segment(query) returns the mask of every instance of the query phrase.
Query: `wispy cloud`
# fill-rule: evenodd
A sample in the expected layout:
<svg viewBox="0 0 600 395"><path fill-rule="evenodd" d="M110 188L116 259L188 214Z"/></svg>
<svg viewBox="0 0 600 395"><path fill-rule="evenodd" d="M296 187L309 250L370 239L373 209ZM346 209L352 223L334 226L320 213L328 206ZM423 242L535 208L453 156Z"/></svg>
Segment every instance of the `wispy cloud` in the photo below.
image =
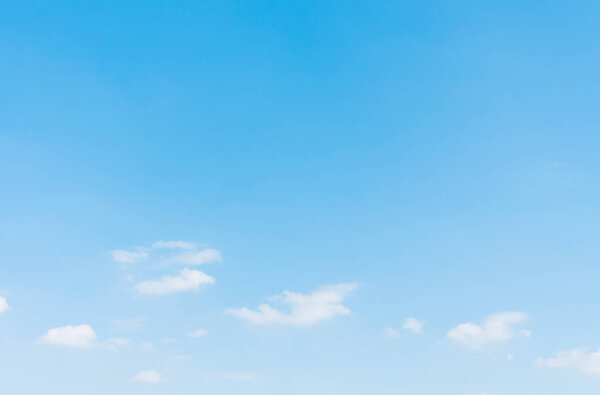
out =
<svg viewBox="0 0 600 395"><path fill-rule="evenodd" d="M204 329L198 329L193 332L188 334L188 337L193 338L199 338L208 335L208 331Z"/></svg>
<svg viewBox="0 0 600 395"><path fill-rule="evenodd" d="M219 262L223 259L219 251L215 249L208 248L200 251L190 251L178 254L168 259L168 262L173 263L189 265L199 265L208 263Z"/></svg>
<svg viewBox="0 0 600 395"><path fill-rule="evenodd" d="M104 347L112 351L117 351L120 349L130 345L131 344L131 340L127 338L110 338L103 342Z"/></svg>
<svg viewBox="0 0 600 395"><path fill-rule="evenodd" d="M111 252L112 257L116 262L125 263L133 263L153 257L159 257L163 262L188 265L196 265L215 262L220 262L222 258L221 252L213 248L207 248L198 250L198 244L190 241L178 240L176 241L157 241L153 243L148 247L138 247L133 250L116 249ZM184 251L167 251L169 250L186 250Z"/></svg>
<svg viewBox="0 0 600 395"><path fill-rule="evenodd" d="M153 243L152 246L153 248L164 249L181 249L192 250L196 248L196 243L191 242L187 241L183 241L158 241Z"/></svg>
<svg viewBox="0 0 600 395"><path fill-rule="evenodd" d="M116 262L125 263L134 263L140 260L149 258L149 254L145 251L141 250L135 251L120 250L116 249L111 252L113 258Z"/></svg>
<svg viewBox="0 0 600 395"><path fill-rule="evenodd" d="M150 280L139 283L136 287L137 291L142 294L159 296L166 295L173 293L198 290L202 284L212 284L215 282L214 278L198 270L183 269L177 276L164 276L158 280Z"/></svg>
<svg viewBox="0 0 600 395"><path fill-rule="evenodd" d="M115 330L120 331L138 331L144 328L145 324L146 317L141 316L125 319L114 319L112 322L112 326Z"/></svg>
<svg viewBox="0 0 600 395"><path fill-rule="evenodd" d="M514 337L519 334L529 336L530 332L526 330L516 332L513 327L526 321L528 317L524 312L505 312L488 316L481 326L473 323L463 323L452 329L447 333L447 337L454 342L461 344L474 349L478 349L490 343L497 343L504 342Z"/></svg>
<svg viewBox="0 0 600 395"><path fill-rule="evenodd" d="M589 352L584 349L570 349L572 350L561 351L556 354L555 357L544 359L539 357L536 361L536 365L552 368L568 368L575 369L584 374L596 375L600 375L600 350L596 352Z"/></svg>
<svg viewBox="0 0 600 395"><path fill-rule="evenodd" d="M62 327L51 329L39 339L39 343L76 348L88 348L94 345L96 341L96 334L90 325L83 324L75 326L69 325Z"/></svg>
<svg viewBox="0 0 600 395"><path fill-rule="evenodd" d="M133 377L132 381L140 383L149 384L157 384L166 380L162 374L155 370L148 370L146 371L142 371L138 373Z"/></svg>
<svg viewBox="0 0 600 395"><path fill-rule="evenodd" d="M337 315L346 315L350 314L351 310L342 304L344 299L358 287L355 283L344 283L325 287L315 290L309 294L305 294L285 291L280 295L274 298L282 303L290 306L291 311L287 313L276 309L267 304L260 305L257 310L252 310L245 307L237 309L233 308L227 309L225 313L230 314L256 325L267 324L271 323L293 325L310 325L320 321L325 320Z"/></svg>
<svg viewBox="0 0 600 395"><path fill-rule="evenodd" d="M391 327L389 327L385 329L384 328L383 335L389 338L398 338L400 337L400 333L396 330Z"/></svg>

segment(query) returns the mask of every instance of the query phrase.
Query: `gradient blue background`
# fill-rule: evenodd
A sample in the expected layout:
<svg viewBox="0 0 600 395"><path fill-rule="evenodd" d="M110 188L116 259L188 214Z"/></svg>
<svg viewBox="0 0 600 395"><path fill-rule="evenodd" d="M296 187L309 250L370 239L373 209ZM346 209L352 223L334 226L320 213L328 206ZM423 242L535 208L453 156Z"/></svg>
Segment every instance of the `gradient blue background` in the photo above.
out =
<svg viewBox="0 0 600 395"><path fill-rule="evenodd" d="M600 3L592 1L253 1L0 1L0 289L12 308L0 317L0 395L75 394L361 394L460 395L486 392L498 395L597 395L600 378L535 366L533 360L573 347L600 348L598 303L600 193L599 122ZM141 298L125 288L109 250L179 239L207 243L223 252L224 263L202 268L218 281L201 292L160 298ZM307 328L251 327L221 312L228 307L255 306L285 289L306 293L322 285L351 281L363 285L345 303L354 313ZM147 316L144 326L124 336L152 342L203 327L211 332L205 339L158 345L155 354L43 348L35 340L50 328L87 322L104 338L118 335L112 321ZM501 311L527 311L533 336L479 351L467 350L445 340L447 329ZM408 315L428 320L424 336L382 337L384 327L399 327ZM130 382L136 371L157 368L170 380L151 387ZM214 371L241 371L257 374L252 381L206 380L201 374ZM191 361L175 361L167 357L173 353L191 354Z"/></svg>

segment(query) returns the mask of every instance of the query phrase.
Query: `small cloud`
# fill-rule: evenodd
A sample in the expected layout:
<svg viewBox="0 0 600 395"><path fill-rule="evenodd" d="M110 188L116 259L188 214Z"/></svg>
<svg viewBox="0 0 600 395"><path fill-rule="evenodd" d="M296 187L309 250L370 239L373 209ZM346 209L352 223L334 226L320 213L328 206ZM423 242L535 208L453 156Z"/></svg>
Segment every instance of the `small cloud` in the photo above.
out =
<svg viewBox="0 0 600 395"><path fill-rule="evenodd" d="M497 343L504 342L516 336L513 327L527 320L527 314L520 312L506 312L492 315L486 318L483 324L479 325L472 323L463 323L452 329L447 333L447 337L454 342L461 344L474 349L478 349L490 343Z"/></svg>
<svg viewBox="0 0 600 395"><path fill-rule="evenodd" d="M109 338L103 343L105 347L112 351L117 351L121 348L128 346L131 344L131 340L126 338Z"/></svg>
<svg viewBox="0 0 600 395"><path fill-rule="evenodd" d="M400 333L396 330L390 327L387 327L383 332L384 336L388 337L389 338L398 338L400 337Z"/></svg>
<svg viewBox="0 0 600 395"><path fill-rule="evenodd" d="M222 261L222 257L219 251L215 249L209 248L199 251L190 251L175 255L168 259L169 262L174 263L189 265L197 265L209 263Z"/></svg>
<svg viewBox="0 0 600 395"><path fill-rule="evenodd" d="M508 355L507 353L507 360L511 361L514 360L514 356L513 355L509 353Z"/></svg>
<svg viewBox="0 0 600 395"><path fill-rule="evenodd" d="M145 371L142 371L135 375L132 380L135 382L149 384L157 384L166 380L158 371L154 370L149 370Z"/></svg>
<svg viewBox="0 0 600 395"><path fill-rule="evenodd" d="M192 250L196 248L196 244L188 241L158 241L152 244L153 249L154 248L161 249L181 249Z"/></svg>
<svg viewBox="0 0 600 395"><path fill-rule="evenodd" d="M165 276L158 280L150 280L139 283L136 288L139 293L148 295L161 296L173 293L198 290L201 284L212 284L215 282L214 278L198 270L183 269L178 276Z"/></svg>
<svg viewBox="0 0 600 395"><path fill-rule="evenodd" d="M180 355L173 355L174 360L175 359L182 360L190 360L192 357L188 355L182 354L178 354Z"/></svg>
<svg viewBox="0 0 600 395"><path fill-rule="evenodd" d="M95 344L96 338L96 334L90 325L83 325L73 326L69 325L49 330L48 332L39 339L39 342L45 344L54 345L77 348L88 348Z"/></svg>
<svg viewBox="0 0 600 395"><path fill-rule="evenodd" d="M252 324L260 325L272 323L280 324L304 326L314 324L319 321L325 320L337 315L347 315L351 313L350 309L342 305L343 300L359 286L353 283L344 283L325 287L315 290L309 294L305 294L285 291L280 295L275 298L285 304L290 305L291 309L290 313L283 312L276 309L267 304L260 305L257 310L252 310L245 307L237 309L232 308L225 310L225 313L233 315Z"/></svg>
<svg viewBox="0 0 600 395"><path fill-rule="evenodd" d="M149 257L148 253L142 250L137 251L117 250L113 250L111 254L113 258L116 262L125 263L134 263L140 260L145 259Z"/></svg>
<svg viewBox="0 0 600 395"><path fill-rule="evenodd" d="M189 334L188 333L188 337L193 338L198 338L206 336L208 333L208 331L204 329L197 329L197 330Z"/></svg>
<svg viewBox="0 0 600 395"><path fill-rule="evenodd" d="M568 368L577 370L583 374L596 375L600 375L600 350L596 352L589 352L584 349L573 349L565 351L560 351L554 356L556 357L544 359L539 357L536 361L536 365L551 368Z"/></svg>
<svg viewBox="0 0 600 395"><path fill-rule="evenodd" d="M407 317L402 328L408 330L416 334L422 334L424 325L425 325L425 322L412 317Z"/></svg>
<svg viewBox="0 0 600 395"><path fill-rule="evenodd" d="M9 305L5 297L0 297L0 314L5 312L9 310Z"/></svg>
<svg viewBox="0 0 600 395"><path fill-rule="evenodd" d="M165 343L163 344L171 343L175 343L177 340L174 338L164 338L160 340L160 343Z"/></svg>

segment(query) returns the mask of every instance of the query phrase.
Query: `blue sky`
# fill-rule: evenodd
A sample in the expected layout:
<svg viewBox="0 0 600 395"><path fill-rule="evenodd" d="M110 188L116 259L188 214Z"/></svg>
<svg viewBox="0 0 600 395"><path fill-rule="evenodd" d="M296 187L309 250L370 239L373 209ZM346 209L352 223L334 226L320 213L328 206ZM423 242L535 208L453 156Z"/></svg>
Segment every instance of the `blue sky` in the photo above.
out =
<svg viewBox="0 0 600 395"><path fill-rule="evenodd" d="M600 3L589 1L422 2L332 1L258 1L1 2L0 28L0 395L75 394L290 394L532 395L597 394L600 383L598 224L600 220L598 74Z"/></svg>

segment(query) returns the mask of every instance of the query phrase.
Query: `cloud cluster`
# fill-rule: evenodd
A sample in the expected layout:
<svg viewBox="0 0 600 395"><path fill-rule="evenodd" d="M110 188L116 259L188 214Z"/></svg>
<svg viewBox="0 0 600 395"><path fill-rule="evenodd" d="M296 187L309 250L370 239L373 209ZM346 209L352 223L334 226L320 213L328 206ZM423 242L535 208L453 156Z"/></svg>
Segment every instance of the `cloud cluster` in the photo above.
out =
<svg viewBox="0 0 600 395"><path fill-rule="evenodd" d="M274 308L267 304L260 305L257 310L252 310L245 307L237 309L233 308L227 309L225 312L253 324L260 325L271 323L304 326L313 324L319 321L327 319L337 315L346 315L350 314L351 310L342 304L344 299L358 287L355 283L342 283L321 288L314 291L309 294L305 294L286 291L273 299L290 306L290 312L283 312Z"/></svg>
<svg viewBox="0 0 600 395"><path fill-rule="evenodd" d="M600 350L595 352L589 352L584 349L570 349L572 350L561 351L556 354L555 357L544 359L539 357L536 361L536 365L552 368L568 368L575 369L584 374L596 375L600 375Z"/></svg>
<svg viewBox="0 0 600 395"><path fill-rule="evenodd" d="M223 259L219 250L208 248L198 250L198 244L188 241L178 240L176 241L156 241L148 247L138 247L135 251L119 250L112 250L112 256L115 261L122 263L134 263L140 260L155 257L161 264L178 264L190 266L215 262L219 262ZM191 270L186 268L175 275L166 275L158 279L143 281L137 284L134 288L140 293L146 295L162 296L174 293L198 290L201 285L215 283L214 278L198 270ZM133 275L128 278L134 279Z"/></svg>
<svg viewBox="0 0 600 395"><path fill-rule="evenodd" d="M453 341L471 348L478 349L488 344L503 342L515 337L518 333L529 337L530 332L526 330L517 331L512 327L527 321L528 315L522 312L505 312L488 316L481 325L470 323L463 323L452 329L447 333L447 337Z"/></svg>

